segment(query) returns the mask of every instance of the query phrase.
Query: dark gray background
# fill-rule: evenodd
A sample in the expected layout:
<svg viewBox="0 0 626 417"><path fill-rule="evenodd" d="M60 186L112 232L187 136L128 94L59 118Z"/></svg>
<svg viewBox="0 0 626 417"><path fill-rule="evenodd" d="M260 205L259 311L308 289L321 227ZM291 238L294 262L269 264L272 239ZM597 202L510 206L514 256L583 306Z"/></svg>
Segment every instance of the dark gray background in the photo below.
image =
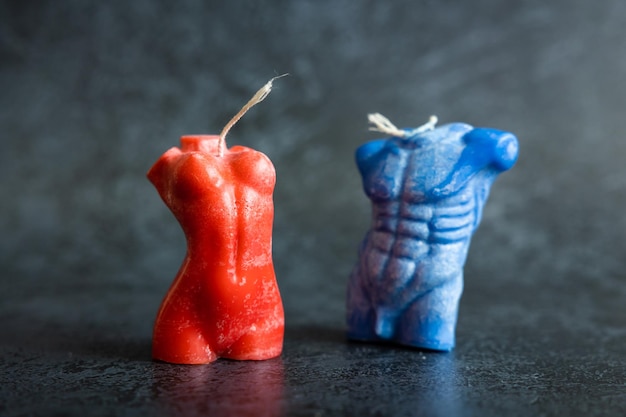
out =
<svg viewBox="0 0 626 417"><path fill-rule="evenodd" d="M623 240L626 233L626 1L499 1L179 1L75 1L0 1L0 269L0 415L191 415L566 416L624 415L626 411L626 282ZM417 126L436 113L443 123L459 121L511 131L520 138L520 162L496 182L468 256L455 351L446 355L344 341L344 288L371 213L352 158L356 146L377 136L367 132L366 113L380 111L400 126ZM262 84L283 71L292 75L277 81L275 91L232 129L227 143L250 146L270 156L279 176L275 193L274 261L286 311L287 329L283 357L259 363L223 361L195 368L150 362L151 327L160 302L179 266L186 248L181 230L144 175L155 160L185 133L216 133Z"/></svg>

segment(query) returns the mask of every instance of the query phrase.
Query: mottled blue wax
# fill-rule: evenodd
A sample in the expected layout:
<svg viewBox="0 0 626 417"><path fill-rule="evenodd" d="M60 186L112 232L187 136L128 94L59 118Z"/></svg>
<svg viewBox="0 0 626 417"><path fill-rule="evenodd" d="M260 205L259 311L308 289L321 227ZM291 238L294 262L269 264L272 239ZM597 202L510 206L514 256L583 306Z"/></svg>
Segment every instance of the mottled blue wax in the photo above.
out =
<svg viewBox="0 0 626 417"><path fill-rule="evenodd" d="M356 162L362 178L364 191L372 204L372 224L360 246L358 261L349 280L347 296L348 337L355 340L370 341L386 341L430 350L449 351L454 347L459 302L463 288L463 269L472 235L478 226L491 185L498 175L512 167L518 157L518 141L512 133L486 128L476 128L460 122L423 132L405 129L406 136L372 141L359 147L356 152Z"/></svg>

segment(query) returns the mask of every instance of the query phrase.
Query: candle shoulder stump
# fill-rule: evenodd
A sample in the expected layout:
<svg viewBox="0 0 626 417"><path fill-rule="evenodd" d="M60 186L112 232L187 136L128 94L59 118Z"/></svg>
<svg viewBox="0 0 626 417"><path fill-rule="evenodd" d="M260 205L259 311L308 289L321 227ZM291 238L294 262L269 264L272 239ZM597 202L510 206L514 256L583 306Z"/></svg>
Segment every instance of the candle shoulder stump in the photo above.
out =
<svg viewBox="0 0 626 417"><path fill-rule="evenodd" d="M510 133L456 123L429 130L403 130L403 137L393 137L364 144L356 151L356 162L362 177L364 192L371 201L373 217L371 226L360 246L358 260L349 280L347 299L348 338L356 340L367 341L386 341L419 348L446 351L454 348L458 306L463 287L463 269L472 235L481 220L481 214L492 184L498 174L511 168L517 159L518 145L516 137Z"/></svg>
<svg viewBox="0 0 626 417"><path fill-rule="evenodd" d="M209 363L220 357L243 360L260 360L279 356L282 350L284 327L283 307L275 276L271 250L272 228L274 211L272 197L275 181L274 166L264 154L242 146L223 149L219 136L186 136L181 139L181 147L166 151L148 173L148 177L157 189L161 197L181 225L187 240L187 253L182 265L158 312L153 333L153 358L167 362L189 364Z"/></svg>

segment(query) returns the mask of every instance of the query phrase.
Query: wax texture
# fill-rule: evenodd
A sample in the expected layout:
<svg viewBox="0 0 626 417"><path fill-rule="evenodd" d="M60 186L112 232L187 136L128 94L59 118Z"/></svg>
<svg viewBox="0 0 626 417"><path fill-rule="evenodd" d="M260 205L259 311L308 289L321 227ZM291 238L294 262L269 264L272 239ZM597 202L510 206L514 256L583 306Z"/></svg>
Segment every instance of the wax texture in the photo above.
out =
<svg viewBox="0 0 626 417"><path fill-rule="evenodd" d="M463 268L473 232L478 227L491 185L499 174L511 168L517 160L518 142L513 134L492 129L476 128L466 124L453 123L429 131L405 130L405 137L393 137L366 143L357 149L356 162L362 178L364 190L372 205L372 224L360 246L358 260L349 280L347 296L347 313L348 335L350 339L366 341L384 341L425 349L448 351L454 347L458 307L463 287Z"/></svg>
<svg viewBox="0 0 626 417"><path fill-rule="evenodd" d="M148 173L148 177L180 224L187 239L187 252L181 267L161 305L154 325L152 353L154 359L178 364L198 364L211 362L220 357L241 360L261 360L279 356L283 350L284 312L273 266L271 245L274 209L272 197L275 184L275 170L270 160L263 154L249 148L238 146L227 149L217 135L182 136L181 147L173 147L161 156Z"/></svg>

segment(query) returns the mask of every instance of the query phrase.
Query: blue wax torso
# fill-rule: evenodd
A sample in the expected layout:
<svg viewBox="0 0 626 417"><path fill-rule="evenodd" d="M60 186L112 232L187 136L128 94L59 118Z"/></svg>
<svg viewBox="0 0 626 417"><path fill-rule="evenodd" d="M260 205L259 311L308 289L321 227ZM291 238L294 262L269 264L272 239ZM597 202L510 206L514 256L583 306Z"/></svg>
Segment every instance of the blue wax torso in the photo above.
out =
<svg viewBox="0 0 626 417"><path fill-rule="evenodd" d="M491 129L475 129L468 125L457 123L443 126L430 131L408 135L404 138L395 137L363 144L357 151L356 157L366 195L372 202L373 222L359 250L359 260L351 276L348 288L348 337L359 340L387 340L410 346L439 350L453 349L458 306L463 286L463 269L471 237L480 221L483 206L489 194L489 188L498 174L510 168L517 161L518 141L512 134Z"/></svg>

